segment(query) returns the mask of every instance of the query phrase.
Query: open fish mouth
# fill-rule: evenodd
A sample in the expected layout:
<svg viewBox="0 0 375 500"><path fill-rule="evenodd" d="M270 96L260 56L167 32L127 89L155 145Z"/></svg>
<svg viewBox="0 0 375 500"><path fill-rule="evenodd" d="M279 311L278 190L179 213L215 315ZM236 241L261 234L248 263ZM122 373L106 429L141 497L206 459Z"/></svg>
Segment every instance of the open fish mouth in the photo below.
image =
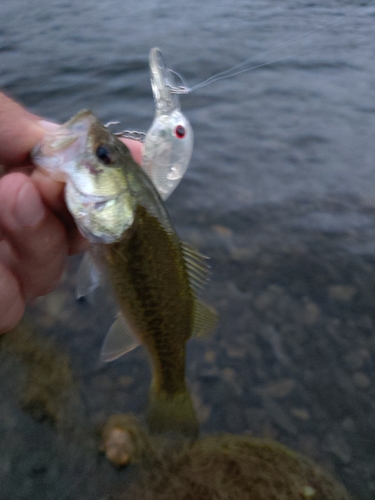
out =
<svg viewBox="0 0 375 500"><path fill-rule="evenodd" d="M116 199L120 195L112 196L114 195L109 196L105 196L96 194L86 193L79 188L77 186L72 180L71 178L68 178L68 186L69 194L74 196L77 201L79 200L81 204L86 205L97 207L105 206L109 202Z"/></svg>
<svg viewBox="0 0 375 500"><path fill-rule="evenodd" d="M119 240L126 229L133 223L134 217L132 207L128 207L126 202L122 199L126 193L126 189L114 195L109 195L105 196L101 195L86 193L79 189L69 180L66 185L65 190L65 197L67 205L74 218L81 233L93 243L100 243L109 244Z"/></svg>
<svg viewBox="0 0 375 500"><path fill-rule="evenodd" d="M108 207L109 205L114 204L126 193L126 189L114 195L109 195L105 196L97 194L86 193L76 186L74 182L69 178L66 188L66 192L65 194L67 203L70 209L74 211L76 217L81 217L86 216L88 212L94 211L101 211Z"/></svg>

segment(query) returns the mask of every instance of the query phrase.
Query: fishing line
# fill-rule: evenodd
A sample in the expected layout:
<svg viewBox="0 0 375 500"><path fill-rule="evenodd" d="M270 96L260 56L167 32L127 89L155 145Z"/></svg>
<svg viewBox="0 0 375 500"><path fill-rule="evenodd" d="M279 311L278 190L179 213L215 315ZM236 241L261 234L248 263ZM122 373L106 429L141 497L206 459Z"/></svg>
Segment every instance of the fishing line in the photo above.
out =
<svg viewBox="0 0 375 500"><path fill-rule="evenodd" d="M272 61L259 64L249 67L245 67L251 62L262 56L275 52L281 48L291 45L295 45L296 41L309 35L325 29L329 25L339 24L344 19L356 12L362 11L375 3L375 0L373 0L365 5L358 7L354 7L344 14L342 17L336 18L306 32L296 36L258 54L249 58L244 61L237 64L228 69L218 73L197 84L192 87L188 87L180 74L172 70L168 70L172 73L181 81L181 85L169 87L171 92L177 94L188 94L198 89L202 88L220 80L230 78L240 74L254 70L261 67L265 66L294 57L304 55L316 49L311 49L307 52L287 56L276 59Z"/></svg>

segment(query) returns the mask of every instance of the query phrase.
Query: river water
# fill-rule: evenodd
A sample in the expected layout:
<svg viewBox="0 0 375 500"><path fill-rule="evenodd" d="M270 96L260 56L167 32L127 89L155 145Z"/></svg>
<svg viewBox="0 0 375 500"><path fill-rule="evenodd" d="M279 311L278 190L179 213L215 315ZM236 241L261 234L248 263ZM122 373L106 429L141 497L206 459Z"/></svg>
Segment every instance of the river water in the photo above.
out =
<svg viewBox="0 0 375 500"><path fill-rule="evenodd" d="M215 2L147 0L138 4L108 0L34 0L17 0L0 5L0 88L43 117L61 122L83 108L89 108L104 122L119 120L122 128L146 131L151 122L154 110L148 71L148 53L151 47L159 47L170 65L192 86L251 57L256 70L219 81L181 97L182 107L194 128L195 144L192 161L184 180L167 203L171 218L182 237L212 258L213 277L204 298L219 310L221 319L217 334L203 348L193 341L188 354L188 375L205 432L216 431L243 432L271 436L315 459L335 473L357 499L373 499L375 494L375 375L375 142L373 138L375 127L375 3L339 1L271 1L219 0ZM73 287L76 259L69 263L72 270L61 289L36 303L29 314L68 350L85 395L84 412L95 420L95 415L121 411L141 412L147 397L149 370L143 351L139 350L105 368L96 366L100 343L111 316L74 302ZM65 497L69 474L67 447L52 472L44 462L50 462L56 442L44 436L42 448L38 437L44 430L19 413L15 424L9 413L2 430L10 441L17 435L14 454L1 450L8 465L1 470L6 498L59 500ZM83 479L74 491L74 498L92 498L100 489L97 483ZM33 457L43 464L33 476ZM96 477L115 477L105 467Z"/></svg>

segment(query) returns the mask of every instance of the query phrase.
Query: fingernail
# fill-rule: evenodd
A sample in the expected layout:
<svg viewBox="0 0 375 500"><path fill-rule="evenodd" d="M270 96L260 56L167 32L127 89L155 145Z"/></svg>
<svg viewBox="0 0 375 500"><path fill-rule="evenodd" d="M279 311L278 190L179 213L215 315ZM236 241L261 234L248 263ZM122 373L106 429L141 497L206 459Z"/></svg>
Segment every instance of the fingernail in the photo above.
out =
<svg viewBox="0 0 375 500"><path fill-rule="evenodd" d="M50 132L52 132L56 130L56 129L60 127L60 125L56 123L47 121L45 120L41 120L38 122L41 127Z"/></svg>
<svg viewBox="0 0 375 500"><path fill-rule="evenodd" d="M19 224L24 227L32 227L38 224L45 216L45 208L33 185L30 180L21 188L17 196L14 212L15 217L18 223Z"/></svg>

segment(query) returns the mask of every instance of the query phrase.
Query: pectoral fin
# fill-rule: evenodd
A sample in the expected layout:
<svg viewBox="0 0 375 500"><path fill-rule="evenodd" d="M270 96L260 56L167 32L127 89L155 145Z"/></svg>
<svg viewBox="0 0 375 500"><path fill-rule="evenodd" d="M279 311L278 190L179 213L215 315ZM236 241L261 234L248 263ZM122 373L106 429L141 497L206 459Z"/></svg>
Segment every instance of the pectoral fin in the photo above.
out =
<svg viewBox="0 0 375 500"><path fill-rule="evenodd" d="M100 283L100 272L97 268L88 250L81 260L77 274L76 299L86 296L98 287Z"/></svg>
<svg viewBox="0 0 375 500"><path fill-rule="evenodd" d="M195 300L194 309L194 319L192 336L199 337L203 337L207 335L213 331L217 324L218 320L218 315L216 311L212 308L206 304L199 300Z"/></svg>
<svg viewBox="0 0 375 500"><path fill-rule="evenodd" d="M122 314L119 314L106 335L101 351L101 355L100 357L102 361L107 362L112 361L132 350L137 347L140 343L136 336L133 333Z"/></svg>

